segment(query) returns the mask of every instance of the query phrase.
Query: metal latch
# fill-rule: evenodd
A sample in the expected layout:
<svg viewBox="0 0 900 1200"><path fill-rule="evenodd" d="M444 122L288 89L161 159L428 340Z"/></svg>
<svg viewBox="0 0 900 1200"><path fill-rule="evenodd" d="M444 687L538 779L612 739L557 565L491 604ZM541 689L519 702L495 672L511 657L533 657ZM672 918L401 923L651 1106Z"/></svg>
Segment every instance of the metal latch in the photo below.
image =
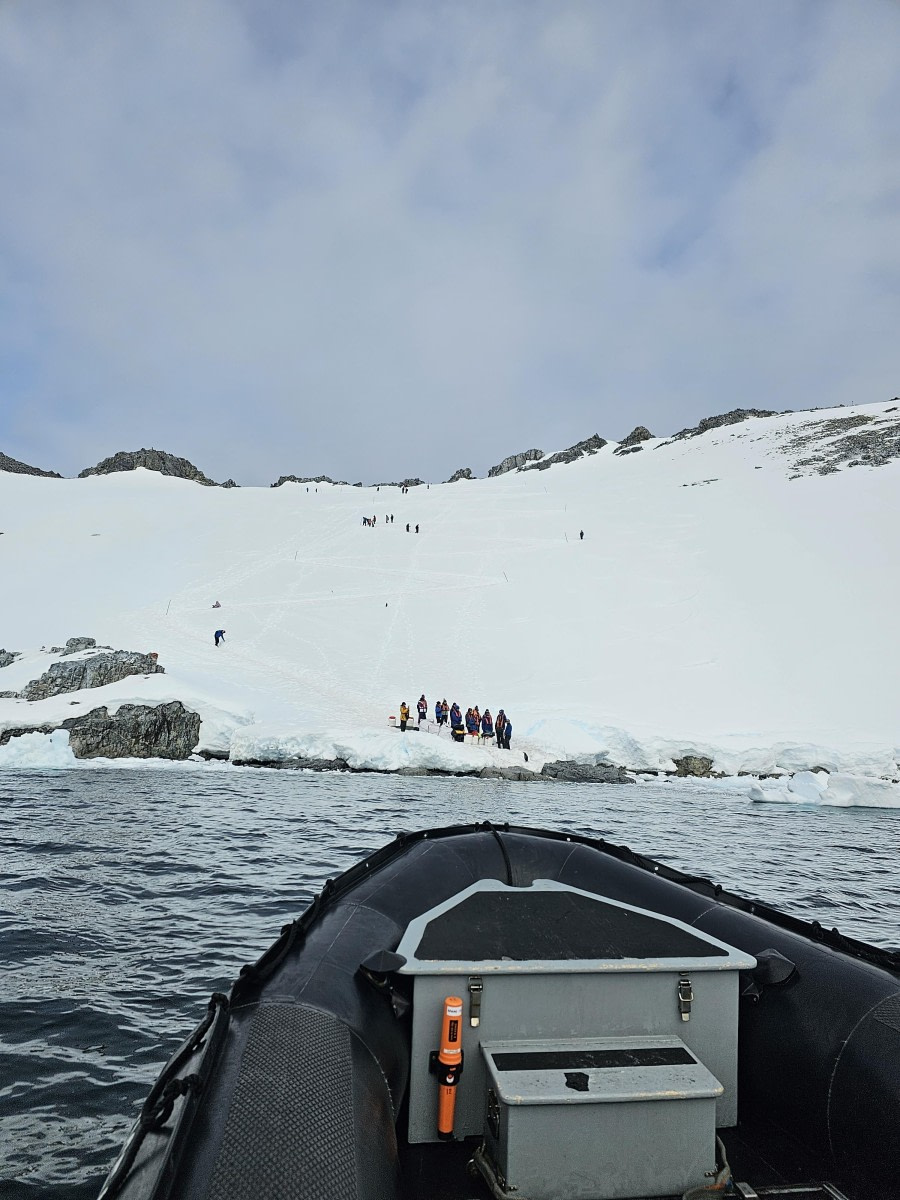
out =
<svg viewBox="0 0 900 1200"><path fill-rule="evenodd" d="M477 1027L480 1025L480 1014L483 989L483 979L479 976L470 976L468 980L468 988L470 995L469 1017L471 1027Z"/></svg>
<svg viewBox="0 0 900 1200"><path fill-rule="evenodd" d="M682 1021L689 1021L694 997L690 978L686 976L680 976L678 983L678 1006Z"/></svg>

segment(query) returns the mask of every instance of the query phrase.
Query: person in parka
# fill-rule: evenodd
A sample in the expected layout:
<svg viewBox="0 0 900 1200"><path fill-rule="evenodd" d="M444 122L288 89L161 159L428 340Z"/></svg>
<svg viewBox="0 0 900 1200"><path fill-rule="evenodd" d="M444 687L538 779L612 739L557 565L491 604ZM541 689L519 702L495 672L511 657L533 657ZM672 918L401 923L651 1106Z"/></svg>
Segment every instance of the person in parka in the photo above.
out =
<svg viewBox="0 0 900 1200"><path fill-rule="evenodd" d="M425 720L427 720L427 702L423 692L417 704L418 724L420 725Z"/></svg>
<svg viewBox="0 0 900 1200"><path fill-rule="evenodd" d="M497 744L498 748L504 748L504 731L506 719L504 710L500 708L495 721L495 729Z"/></svg>
<svg viewBox="0 0 900 1200"><path fill-rule="evenodd" d="M400 728L404 733L406 730L409 717L409 708L405 701L401 703L400 710Z"/></svg>
<svg viewBox="0 0 900 1200"><path fill-rule="evenodd" d="M489 709L487 707L481 719L481 731L482 737L488 739L493 738L494 732L493 719Z"/></svg>

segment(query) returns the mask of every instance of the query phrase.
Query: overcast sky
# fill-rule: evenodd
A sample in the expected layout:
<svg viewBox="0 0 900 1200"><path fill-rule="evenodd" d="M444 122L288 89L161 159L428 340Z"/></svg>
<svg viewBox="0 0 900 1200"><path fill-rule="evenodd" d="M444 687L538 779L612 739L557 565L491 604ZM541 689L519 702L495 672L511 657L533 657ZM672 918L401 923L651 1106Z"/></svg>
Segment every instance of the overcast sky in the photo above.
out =
<svg viewBox="0 0 900 1200"><path fill-rule="evenodd" d="M892 0L626 0L327 0L0 0L0 452L70 476L117 450L152 446L188 457L212 477L262 485L287 472L378 482L413 475L436 481L467 465L479 476L507 454L531 447L555 450L595 433L618 440L639 423L662 435L733 407L796 408L885 400L900 393L900 4Z"/></svg>

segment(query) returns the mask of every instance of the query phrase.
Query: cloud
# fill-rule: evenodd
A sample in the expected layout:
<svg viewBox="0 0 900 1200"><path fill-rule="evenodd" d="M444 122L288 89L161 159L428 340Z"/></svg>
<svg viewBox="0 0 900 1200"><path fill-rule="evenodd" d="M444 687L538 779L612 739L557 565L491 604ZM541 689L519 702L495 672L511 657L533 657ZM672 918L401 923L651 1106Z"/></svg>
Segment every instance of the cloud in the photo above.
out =
<svg viewBox="0 0 900 1200"><path fill-rule="evenodd" d="M21 1L0 8L0 166L14 185L0 193L1 316L0 449L69 474L115 450L152 444L192 458L209 474L260 484L288 471L373 480L413 474L442 479L463 464L479 473L514 449L559 447L595 432L620 438L638 421L664 433L736 404L794 407L875 400L897 393L900 10L884 2L711 4L385 3L288 4L213 0L29 5Z"/></svg>

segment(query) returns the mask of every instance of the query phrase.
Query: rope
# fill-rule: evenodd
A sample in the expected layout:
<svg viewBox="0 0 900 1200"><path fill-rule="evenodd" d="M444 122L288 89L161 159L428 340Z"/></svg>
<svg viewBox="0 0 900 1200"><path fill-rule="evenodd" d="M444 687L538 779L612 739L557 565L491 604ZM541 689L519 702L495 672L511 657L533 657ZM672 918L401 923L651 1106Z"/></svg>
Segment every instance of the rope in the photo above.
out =
<svg viewBox="0 0 900 1200"><path fill-rule="evenodd" d="M187 1094L198 1095L203 1082L198 1074L176 1077L185 1062L202 1047L204 1039L220 1012L227 1012L229 999L222 993L214 993L209 1000L206 1015L188 1039L167 1063L146 1099L133 1132L98 1196L98 1200L109 1200L119 1193L147 1134L161 1131L171 1115L178 1098Z"/></svg>

